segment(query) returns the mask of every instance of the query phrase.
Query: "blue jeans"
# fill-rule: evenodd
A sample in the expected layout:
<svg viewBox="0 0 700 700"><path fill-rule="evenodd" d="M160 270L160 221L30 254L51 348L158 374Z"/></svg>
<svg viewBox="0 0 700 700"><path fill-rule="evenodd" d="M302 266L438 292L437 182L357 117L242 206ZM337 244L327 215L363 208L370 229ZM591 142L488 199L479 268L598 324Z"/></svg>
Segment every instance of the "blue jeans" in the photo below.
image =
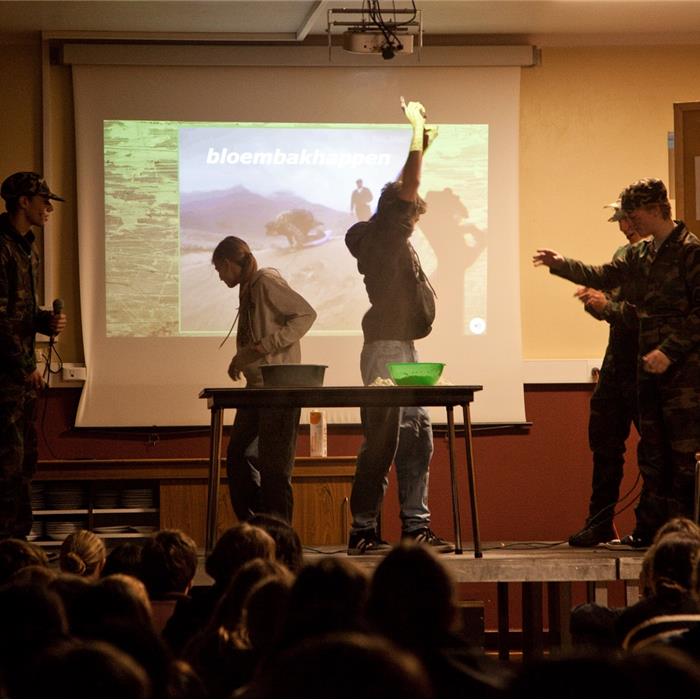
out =
<svg viewBox="0 0 700 700"><path fill-rule="evenodd" d="M364 434L364 441L359 451L350 502L353 518L352 531L376 527L392 463L396 464L402 531L409 532L428 526L430 522L430 513L427 505L429 466L433 450L432 428L428 414L423 407L362 408L361 417ZM364 343L361 355L361 371L364 384L369 386L377 377L388 378L387 362L417 361L417 355L413 341L386 340Z"/></svg>

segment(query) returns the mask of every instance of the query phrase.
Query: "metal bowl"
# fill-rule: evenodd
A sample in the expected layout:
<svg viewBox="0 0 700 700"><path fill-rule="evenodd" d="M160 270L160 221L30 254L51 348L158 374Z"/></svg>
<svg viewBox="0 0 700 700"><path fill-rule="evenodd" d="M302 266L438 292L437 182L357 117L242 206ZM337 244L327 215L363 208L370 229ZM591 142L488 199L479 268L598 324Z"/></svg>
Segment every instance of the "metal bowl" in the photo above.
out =
<svg viewBox="0 0 700 700"><path fill-rule="evenodd" d="M445 366L445 363L417 362L395 362L391 363L387 363L387 368L392 379L396 385L403 386L431 386L436 384L440 377Z"/></svg>
<svg viewBox="0 0 700 700"><path fill-rule="evenodd" d="M301 364L268 364L259 366L262 373L263 383L265 387L318 387L323 386L324 376L327 365Z"/></svg>

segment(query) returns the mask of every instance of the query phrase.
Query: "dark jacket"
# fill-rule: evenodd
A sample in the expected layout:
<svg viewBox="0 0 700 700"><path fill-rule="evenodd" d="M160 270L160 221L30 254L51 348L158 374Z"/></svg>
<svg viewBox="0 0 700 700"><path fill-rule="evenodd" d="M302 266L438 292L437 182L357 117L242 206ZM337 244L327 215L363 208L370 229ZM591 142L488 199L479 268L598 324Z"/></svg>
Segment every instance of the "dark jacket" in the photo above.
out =
<svg viewBox="0 0 700 700"><path fill-rule="evenodd" d="M350 252L357 260L358 271L362 274L371 306L363 317L362 324L365 343L381 340L414 340L429 334L431 320L426 324L423 312L425 284L421 285L422 272L418 257L409 242L413 229L414 204L398 199L366 222L358 222L347 231L345 242Z"/></svg>

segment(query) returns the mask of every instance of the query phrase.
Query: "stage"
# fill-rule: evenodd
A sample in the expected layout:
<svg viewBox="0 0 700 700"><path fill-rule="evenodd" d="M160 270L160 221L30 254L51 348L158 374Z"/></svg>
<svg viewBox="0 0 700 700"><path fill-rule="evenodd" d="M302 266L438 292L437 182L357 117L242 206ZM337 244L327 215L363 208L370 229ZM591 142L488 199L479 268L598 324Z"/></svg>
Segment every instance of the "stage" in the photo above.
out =
<svg viewBox="0 0 700 700"><path fill-rule="evenodd" d="M478 559L473 557L473 550L465 549L463 555L449 554L438 555L458 583L495 583L497 591L498 651L500 659L508 659L511 651L511 638L509 604L512 584L520 584L522 609L522 651L525 658L541 654L545 648L566 648L570 646L569 615L572 605L571 585L580 581L586 584L588 601L608 605L608 583L624 580L625 604L632 604L639 598L638 577L645 550L636 550L630 547L608 544L591 549L573 548L563 542L486 542L482 546L483 557ZM347 556L344 547L325 546L305 549L304 555L307 563L326 556ZM373 570L382 559L382 554L348 557L354 564L369 571ZM545 595L547 602L546 621L543 614ZM545 629L548 629L548 644L545 646Z"/></svg>

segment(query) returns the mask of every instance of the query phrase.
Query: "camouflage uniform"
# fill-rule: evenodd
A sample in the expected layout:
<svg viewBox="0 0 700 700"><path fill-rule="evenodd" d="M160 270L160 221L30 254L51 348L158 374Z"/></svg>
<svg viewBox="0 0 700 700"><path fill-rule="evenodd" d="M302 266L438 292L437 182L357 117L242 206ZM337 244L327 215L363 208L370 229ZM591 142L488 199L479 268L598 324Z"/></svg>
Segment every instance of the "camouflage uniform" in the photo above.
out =
<svg viewBox="0 0 700 700"><path fill-rule="evenodd" d="M38 454L35 424L36 393L27 381L27 377L36 370L35 347L35 332L50 333L51 312L39 310L36 299L36 284L39 261L34 245L34 235L30 232L23 235L14 228L7 213L0 215L0 539L11 537L24 537L29 533L32 521L30 483L36 468ZM25 172L12 175L2 183L0 195L6 202L24 196L42 195L50 199L63 200L52 193L39 174Z"/></svg>
<svg viewBox="0 0 700 700"><path fill-rule="evenodd" d="M637 535L649 540L656 530L669 516L693 516L694 454L700 447L700 242L681 221L676 226L656 252L653 240L645 240L629 248L621 258L601 266L591 266L566 258L562 267L550 272L576 283L599 289L612 289L625 285L636 304L640 322L639 335L638 389L641 433L645 442L645 458L640 466L645 485L637 510ZM656 349L661 350L673 363L663 374L651 374L642 369L641 357Z"/></svg>
<svg viewBox="0 0 700 700"><path fill-rule="evenodd" d="M590 499L587 526L598 526L612 529L615 505L619 499L619 493L623 472L626 443L632 423L640 433L638 416L637 389L638 320L636 310L628 301L632 291L624 287L613 290L610 294L608 303L602 312L598 313L587 307L587 311L595 318L609 322L609 338L599 376L590 404L590 414L588 427L589 444L593 457L592 493ZM631 244L618 248L612 260L624 257ZM638 460L643 462L643 442L640 442Z"/></svg>

